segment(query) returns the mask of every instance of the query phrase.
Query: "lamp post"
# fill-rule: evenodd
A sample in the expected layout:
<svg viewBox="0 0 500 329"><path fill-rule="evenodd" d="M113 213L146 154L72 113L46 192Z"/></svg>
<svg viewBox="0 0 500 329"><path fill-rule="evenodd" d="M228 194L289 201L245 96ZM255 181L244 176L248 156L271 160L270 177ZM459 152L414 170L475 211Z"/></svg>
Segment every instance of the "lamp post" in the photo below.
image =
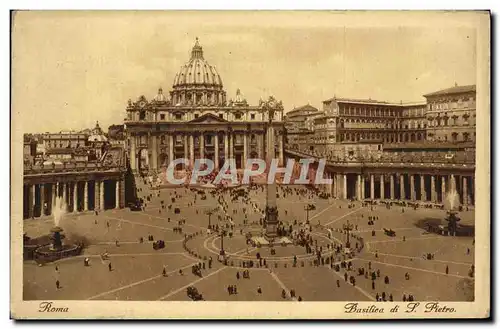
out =
<svg viewBox="0 0 500 329"><path fill-rule="evenodd" d="M309 211L314 210L315 208L314 204L310 203L306 205L304 209L305 209L306 213L306 224L309 224Z"/></svg>
<svg viewBox="0 0 500 329"><path fill-rule="evenodd" d="M350 224L350 223L348 220L346 224L343 224L343 229L346 233L347 239L346 244L346 248L350 248L350 233L353 229L353 224Z"/></svg>
<svg viewBox="0 0 500 329"><path fill-rule="evenodd" d="M220 234L221 240L220 255L223 256L225 255L224 246L224 237L226 233L227 232L223 229L221 229L221 233Z"/></svg>
<svg viewBox="0 0 500 329"><path fill-rule="evenodd" d="M212 228L211 221L211 215L212 215L218 210L216 209L207 209L205 212L206 215L208 215L208 229L211 229Z"/></svg>

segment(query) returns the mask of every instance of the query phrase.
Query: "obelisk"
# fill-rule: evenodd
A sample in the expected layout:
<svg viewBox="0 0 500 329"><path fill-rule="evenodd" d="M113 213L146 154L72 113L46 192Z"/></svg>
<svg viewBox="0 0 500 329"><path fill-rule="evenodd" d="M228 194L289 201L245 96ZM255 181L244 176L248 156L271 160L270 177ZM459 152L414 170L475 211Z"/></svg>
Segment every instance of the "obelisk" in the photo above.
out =
<svg viewBox="0 0 500 329"><path fill-rule="evenodd" d="M277 237L278 216L278 212L276 202L276 186L274 176L272 182L272 183L266 185L266 200L265 217L266 231L265 235L268 240L272 240ZM272 126L272 119L274 115L274 109L269 110L269 122L267 127L266 136L266 158L267 166L266 170L269 176L269 168L272 161L275 157L274 129Z"/></svg>

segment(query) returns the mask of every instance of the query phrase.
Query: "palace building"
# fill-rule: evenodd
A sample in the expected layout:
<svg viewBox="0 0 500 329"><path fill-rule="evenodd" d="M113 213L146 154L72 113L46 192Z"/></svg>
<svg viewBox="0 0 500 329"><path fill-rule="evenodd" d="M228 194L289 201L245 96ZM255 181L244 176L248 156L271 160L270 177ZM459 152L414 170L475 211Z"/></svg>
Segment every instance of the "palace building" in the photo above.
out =
<svg viewBox="0 0 500 329"><path fill-rule="evenodd" d="M151 100L142 95L135 101L129 100L126 110L125 128L130 165L133 172L158 172L172 161L181 158L188 159L191 165L198 158L208 158L215 162L215 168L221 168L226 159L234 158L237 166L240 170L249 158L265 158L264 140L265 126L269 122L268 113L265 109L266 104L276 108L272 124L276 135L276 153L283 162L284 139L283 106L271 96L265 103L262 99L257 106L249 105L238 88L235 98L228 100L221 77L215 67L205 60L202 48L197 38L191 52L191 57L180 69L173 79L172 91L165 95L161 87Z"/></svg>

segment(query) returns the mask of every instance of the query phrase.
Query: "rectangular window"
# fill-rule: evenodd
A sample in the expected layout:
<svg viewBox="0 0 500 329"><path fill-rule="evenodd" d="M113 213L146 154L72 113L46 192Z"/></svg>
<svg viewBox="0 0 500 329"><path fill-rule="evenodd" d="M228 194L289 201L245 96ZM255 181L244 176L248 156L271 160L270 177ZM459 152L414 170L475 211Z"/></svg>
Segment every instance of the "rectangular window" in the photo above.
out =
<svg viewBox="0 0 500 329"><path fill-rule="evenodd" d="M217 116L219 116L219 118L223 119L223 114L221 113Z"/></svg>
<svg viewBox="0 0 500 329"><path fill-rule="evenodd" d="M194 116L195 118L199 118L199 114L195 114Z"/></svg>
<svg viewBox="0 0 500 329"><path fill-rule="evenodd" d="M160 114L160 120L165 120L165 114Z"/></svg>
<svg viewBox="0 0 500 329"><path fill-rule="evenodd" d="M255 114L252 113L251 115L251 119L254 120L255 118Z"/></svg>
<svg viewBox="0 0 500 329"><path fill-rule="evenodd" d="M177 120L181 120L182 118L182 114L175 114L175 119Z"/></svg>
<svg viewBox="0 0 500 329"><path fill-rule="evenodd" d="M235 115L235 119L241 119L241 114L240 113L236 113Z"/></svg>

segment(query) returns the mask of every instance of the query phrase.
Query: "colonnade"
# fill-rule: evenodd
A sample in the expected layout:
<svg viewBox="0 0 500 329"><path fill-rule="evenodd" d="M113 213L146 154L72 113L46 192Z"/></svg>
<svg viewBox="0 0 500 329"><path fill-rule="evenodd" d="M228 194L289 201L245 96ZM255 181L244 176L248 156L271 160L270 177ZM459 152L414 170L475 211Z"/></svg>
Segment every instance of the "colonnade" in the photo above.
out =
<svg viewBox="0 0 500 329"><path fill-rule="evenodd" d="M326 172L326 178L332 179L332 184L324 186L325 191L335 198L342 199L373 200L398 200L416 202L428 202L440 204L448 202L458 202L464 206L475 205L474 176L470 174L466 175L449 174L443 175L420 173L362 173L336 173Z"/></svg>
<svg viewBox="0 0 500 329"><path fill-rule="evenodd" d="M100 211L113 208L123 208L125 205L125 183L124 179L103 179L101 180L79 181L69 181L48 183L28 184L24 184L23 195L23 200L24 218L29 218L47 216L53 215L57 210L66 213L76 213L96 210Z"/></svg>

